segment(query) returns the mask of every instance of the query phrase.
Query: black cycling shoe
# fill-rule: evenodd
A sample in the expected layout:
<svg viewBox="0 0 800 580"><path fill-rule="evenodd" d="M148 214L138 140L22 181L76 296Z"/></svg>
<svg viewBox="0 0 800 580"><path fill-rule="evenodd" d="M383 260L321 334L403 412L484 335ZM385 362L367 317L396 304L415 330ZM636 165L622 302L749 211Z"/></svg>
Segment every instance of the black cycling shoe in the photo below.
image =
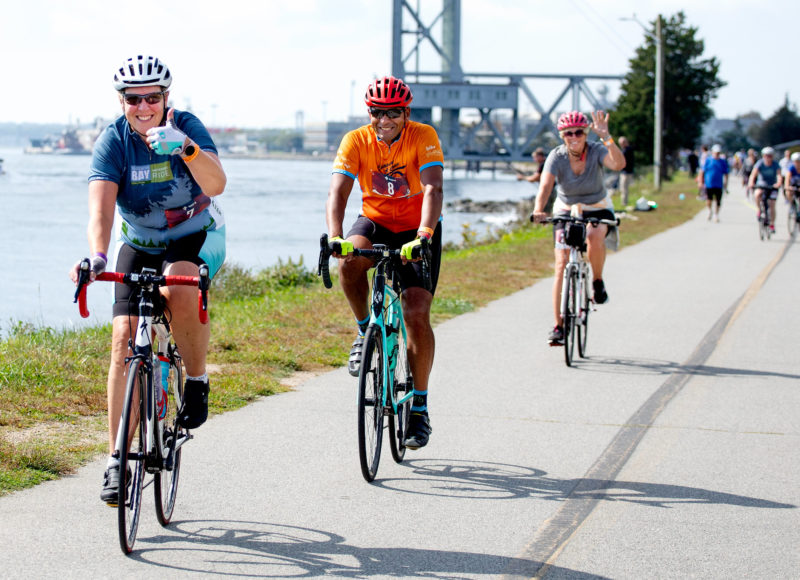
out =
<svg viewBox="0 0 800 580"><path fill-rule="evenodd" d="M593 280L594 300L595 304L605 304L608 300L608 295L605 289L604 283L602 279Z"/></svg>
<svg viewBox="0 0 800 580"><path fill-rule="evenodd" d="M208 405L209 383L191 379L187 379L185 383L183 397L183 403L178 413L177 419L179 424L186 429L194 429L200 426L207 420L208 414Z"/></svg>
<svg viewBox="0 0 800 580"><path fill-rule="evenodd" d="M564 346L564 334L562 326L555 326L549 335L548 340L550 346Z"/></svg>
<svg viewBox="0 0 800 580"><path fill-rule="evenodd" d="M351 349L348 364L348 371L351 376L358 377L362 358L362 353L364 340L364 336L359 335L354 342Z"/></svg>
<svg viewBox="0 0 800 580"><path fill-rule="evenodd" d="M120 472L119 464L106 468L104 476L103 488L101 492L101 500L111 507L117 507L119 502L118 492ZM130 488L132 473L130 467L127 467L127 488Z"/></svg>
<svg viewBox="0 0 800 580"><path fill-rule="evenodd" d="M404 444L406 448L413 450L418 449L427 445L432 429L430 425L429 417L427 412L411 412L409 420L409 424L406 437Z"/></svg>

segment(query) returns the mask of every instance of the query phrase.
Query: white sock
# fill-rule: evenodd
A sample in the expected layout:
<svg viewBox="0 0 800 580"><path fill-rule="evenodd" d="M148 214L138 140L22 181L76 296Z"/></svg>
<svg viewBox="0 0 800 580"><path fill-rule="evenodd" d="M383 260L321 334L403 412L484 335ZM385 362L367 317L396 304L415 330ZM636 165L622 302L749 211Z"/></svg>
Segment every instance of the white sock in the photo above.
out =
<svg viewBox="0 0 800 580"><path fill-rule="evenodd" d="M187 380L197 381L200 382L207 383L208 381L208 377L207 373L204 373L204 374L198 377L194 377L190 376L187 374Z"/></svg>
<svg viewBox="0 0 800 580"><path fill-rule="evenodd" d="M119 465L119 459L115 457L111 456L109 456L107 463L107 468L109 468L114 467Z"/></svg>

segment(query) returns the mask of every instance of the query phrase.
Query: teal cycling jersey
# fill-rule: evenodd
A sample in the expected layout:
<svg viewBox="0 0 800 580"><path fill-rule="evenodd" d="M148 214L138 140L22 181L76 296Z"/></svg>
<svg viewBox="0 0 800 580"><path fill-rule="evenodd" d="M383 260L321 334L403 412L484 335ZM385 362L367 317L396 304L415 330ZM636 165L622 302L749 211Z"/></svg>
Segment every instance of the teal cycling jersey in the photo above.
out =
<svg viewBox="0 0 800 580"><path fill-rule="evenodd" d="M117 206L122 222L119 233L124 242L141 251L157 253L163 250L169 242L200 231L212 231L224 226L224 216L217 199L205 196L180 157L156 154L139 135L132 131L125 117L121 116L107 127L97 140L93 153L89 181L102 180L118 184ZM189 112L175 111L174 119L177 126L203 150L218 153L208 131L199 119Z"/></svg>

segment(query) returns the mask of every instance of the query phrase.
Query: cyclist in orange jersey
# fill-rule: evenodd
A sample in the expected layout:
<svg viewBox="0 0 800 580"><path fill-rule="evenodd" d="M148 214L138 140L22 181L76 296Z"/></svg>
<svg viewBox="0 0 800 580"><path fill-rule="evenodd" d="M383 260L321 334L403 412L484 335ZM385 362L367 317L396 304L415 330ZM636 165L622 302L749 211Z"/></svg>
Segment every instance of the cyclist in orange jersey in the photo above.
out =
<svg viewBox="0 0 800 580"><path fill-rule="evenodd" d="M364 336L369 319L368 301L369 291L367 272L373 264L369 259L348 255L352 248L371 248L375 243L402 249L404 255L410 258L412 249L420 244L423 237L429 240L431 251L431 291L423 287L419 263L405 258L401 276L403 311L408 334L408 356L414 383L414 394L406 444L408 449L417 449L427 444L431 430L427 406L428 381L434 357L435 338L430 322L430 310L438 276L441 257L441 215L443 199L443 154L437 134L432 127L410 120L411 91L402 80L392 77L382 77L369 85L365 97L371 123L346 134L342 140L334 163L326 210L328 233L331 241L341 243L342 253L338 255L341 284L357 322L358 334L351 349L348 368L351 375L359 376ZM346 237L342 239L346 203L357 178L362 195L362 210Z"/></svg>

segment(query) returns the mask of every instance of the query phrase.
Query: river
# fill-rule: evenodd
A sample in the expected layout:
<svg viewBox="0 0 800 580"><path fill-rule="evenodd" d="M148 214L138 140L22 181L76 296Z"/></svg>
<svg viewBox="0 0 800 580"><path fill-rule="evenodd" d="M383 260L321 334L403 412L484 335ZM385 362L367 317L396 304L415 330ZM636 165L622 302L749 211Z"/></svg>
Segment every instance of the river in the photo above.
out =
<svg viewBox="0 0 800 580"><path fill-rule="evenodd" d="M0 149L4 172L0 177L0 197L6 216L0 239L5 264L0 285L0 334L7 334L9 328L18 321L59 329L110 321L110 285L97 285L89 294L89 304L92 315L87 321L81 319L72 300L74 289L68 275L69 268L88 251L86 237L88 156L26 155L19 149ZM279 160L226 158L221 159L228 177L228 185L221 199L227 226L227 261L257 271L289 258L298 261L302 256L309 267L316 262L319 236L325 229L324 207L330 176L331 161L327 160ZM532 185L517 181L513 175L484 171L469 176L447 169L445 173L445 202L467 197L477 201L516 199L532 196ZM467 223L481 235L487 231L494 216L444 212L444 241L461 242L462 224ZM360 197L355 189L348 205L345 227L352 223L358 211Z"/></svg>

